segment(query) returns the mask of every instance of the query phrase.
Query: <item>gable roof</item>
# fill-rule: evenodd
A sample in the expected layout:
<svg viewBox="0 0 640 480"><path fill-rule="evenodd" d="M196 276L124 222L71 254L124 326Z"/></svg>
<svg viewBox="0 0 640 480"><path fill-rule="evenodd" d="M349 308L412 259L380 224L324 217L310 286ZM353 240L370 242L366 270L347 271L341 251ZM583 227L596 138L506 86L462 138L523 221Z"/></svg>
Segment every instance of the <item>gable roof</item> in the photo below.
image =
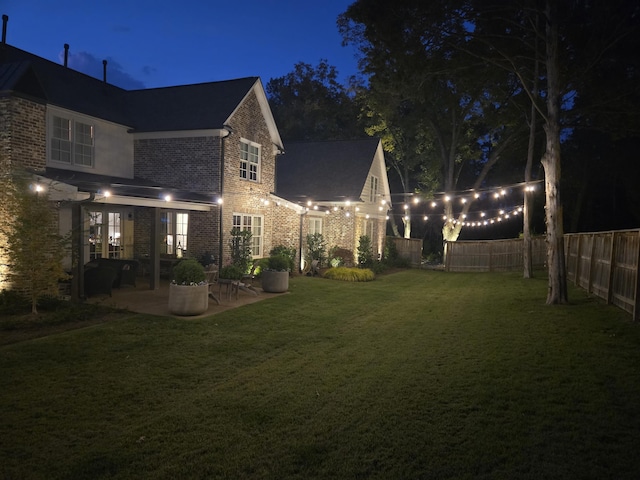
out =
<svg viewBox="0 0 640 480"><path fill-rule="evenodd" d="M167 131L222 128L226 121L259 79L258 77L248 77L239 79L179 86L138 90L126 92L127 96L135 107L135 131L147 132L152 131Z"/></svg>
<svg viewBox="0 0 640 480"><path fill-rule="evenodd" d="M221 129L250 92L254 90L260 104L262 114L266 119L273 142L282 148L282 142L274 122L259 76L231 80L151 89L126 90L6 44L0 44L0 95L12 93L81 113L131 127L134 132L169 131L211 129ZM32 81L26 82L27 75L31 75Z"/></svg>
<svg viewBox="0 0 640 480"><path fill-rule="evenodd" d="M277 158L277 177L276 194L292 202L303 202L309 200L317 202L333 202L358 201L362 192L380 142L376 137L356 140L287 143L285 154Z"/></svg>

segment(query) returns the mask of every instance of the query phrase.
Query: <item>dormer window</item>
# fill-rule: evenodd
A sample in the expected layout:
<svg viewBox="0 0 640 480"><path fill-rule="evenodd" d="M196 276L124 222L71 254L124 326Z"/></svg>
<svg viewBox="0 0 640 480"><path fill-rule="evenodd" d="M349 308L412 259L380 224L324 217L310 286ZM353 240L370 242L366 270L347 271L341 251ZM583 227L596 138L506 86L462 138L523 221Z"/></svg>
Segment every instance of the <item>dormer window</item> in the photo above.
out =
<svg viewBox="0 0 640 480"><path fill-rule="evenodd" d="M241 142L240 171L240 178L255 182L258 182L260 177L260 147L258 144L242 139Z"/></svg>
<svg viewBox="0 0 640 480"><path fill-rule="evenodd" d="M94 127L91 125L60 116L53 116L51 139L51 160L57 162L92 167L94 162Z"/></svg>

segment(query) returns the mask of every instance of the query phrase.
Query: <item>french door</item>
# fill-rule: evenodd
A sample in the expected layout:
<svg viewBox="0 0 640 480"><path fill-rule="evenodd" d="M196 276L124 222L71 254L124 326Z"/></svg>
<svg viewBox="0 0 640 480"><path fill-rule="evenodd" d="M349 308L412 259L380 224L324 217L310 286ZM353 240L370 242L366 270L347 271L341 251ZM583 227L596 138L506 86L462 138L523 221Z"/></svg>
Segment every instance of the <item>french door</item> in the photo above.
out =
<svg viewBox="0 0 640 480"><path fill-rule="evenodd" d="M99 258L127 258L125 244L130 242L125 242L125 232L123 219L124 215L122 211L107 209L92 209L88 211L88 218L87 241L89 249L88 259L91 260Z"/></svg>

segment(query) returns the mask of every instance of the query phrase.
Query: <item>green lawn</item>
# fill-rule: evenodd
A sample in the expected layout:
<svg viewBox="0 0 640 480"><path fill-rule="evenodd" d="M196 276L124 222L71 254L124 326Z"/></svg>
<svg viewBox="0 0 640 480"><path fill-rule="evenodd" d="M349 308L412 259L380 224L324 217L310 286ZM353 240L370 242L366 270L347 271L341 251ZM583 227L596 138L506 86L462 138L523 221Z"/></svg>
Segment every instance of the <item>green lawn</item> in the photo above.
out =
<svg viewBox="0 0 640 480"><path fill-rule="evenodd" d="M289 294L195 321L140 315L0 347L0 479L44 478L91 479L105 478L352 479L640 479L640 459L635 451L640 443L640 330L621 309L605 305L572 287L570 306L546 306L546 277L523 281L520 274L456 274L416 270L387 275L369 283L348 283L308 277L293 278Z"/></svg>

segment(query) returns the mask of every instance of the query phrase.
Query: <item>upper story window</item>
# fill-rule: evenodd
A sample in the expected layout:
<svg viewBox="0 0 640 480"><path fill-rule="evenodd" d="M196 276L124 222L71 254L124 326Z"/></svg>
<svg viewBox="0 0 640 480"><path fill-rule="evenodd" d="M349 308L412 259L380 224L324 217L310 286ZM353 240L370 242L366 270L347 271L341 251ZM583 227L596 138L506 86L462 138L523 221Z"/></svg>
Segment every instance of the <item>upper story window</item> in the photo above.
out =
<svg viewBox="0 0 640 480"><path fill-rule="evenodd" d="M371 203L375 203L376 201L377 196L378 192L378 178L375 176L371 175L370 178L370 185L369 200Z"/></svg>
<svg viewBox="0 0 640 480"><path fill-rule="evenodd" d="M260 147L258 144L242 139L241 144L240 171L240 178L256 182L258 182L260 178Z"/></svg>
<svg viewBox="0 0 640 480"><path fill-rule="evenodd" d="M94 163L94 126L87 124L64 117L54 116L52 125L51 146L51 160L65 163L91 167Z"/></svg>

